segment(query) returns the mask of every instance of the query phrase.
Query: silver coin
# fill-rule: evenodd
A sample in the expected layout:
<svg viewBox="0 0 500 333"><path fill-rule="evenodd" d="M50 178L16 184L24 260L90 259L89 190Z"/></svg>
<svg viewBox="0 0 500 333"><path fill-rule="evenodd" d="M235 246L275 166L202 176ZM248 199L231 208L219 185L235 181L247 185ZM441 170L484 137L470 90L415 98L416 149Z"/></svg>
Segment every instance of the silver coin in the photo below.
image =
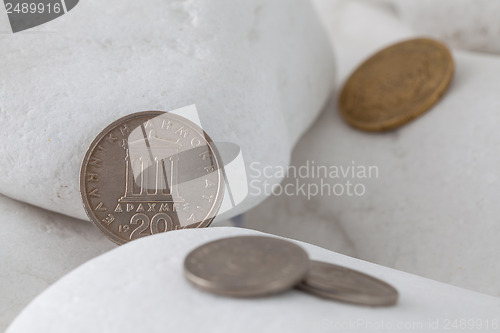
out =
<svg viewBox="0 0 500 333"><path fill-rule="evenodd" d="M311 266L309 272L303 281L297 287L302 290L320 297L340 301L363 305L376 306L386 306L393 305L397 302L399 294L395 288L385 282L363 273L344 267L328 263L316 261L311 261Z"/></svg>
<svg viewBox="0 0 500 333"><path fill-rule="evenodd" d="M91 144L83 160L80 176L80 187L84 207L91 221L110 239L119 244L157 233L186 228L198 228L208 226L215 217L222 202L224 190L224 181L221 162L214 144L207 134L197 125L185 118L175 114L158 111L147 111L128 115L113 122L100 133Z"/></svg>
<svg viewBox="0 0 500 333"><path fill-rule="evenodd" d="M199 247L189 253L184 262L184 270L186 278L197 287L213 293L236 297L254 297L267 295L285 291L297 285L305 276L309 268L309 259L307 253L299 246L287 241L272 237L254 236L240 236L238 237L226 238L210 242Z"/></svg>

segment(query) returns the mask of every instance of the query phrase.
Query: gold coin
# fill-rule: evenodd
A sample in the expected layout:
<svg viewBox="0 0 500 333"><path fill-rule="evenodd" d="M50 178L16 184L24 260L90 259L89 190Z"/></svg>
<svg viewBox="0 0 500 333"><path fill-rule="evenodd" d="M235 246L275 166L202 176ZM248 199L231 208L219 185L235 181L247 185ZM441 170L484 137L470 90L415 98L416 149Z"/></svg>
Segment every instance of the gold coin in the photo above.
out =
<svg viewBox="0 0 500 333"><path fill-rule="evenodd" d="M388 47L378 52L362 63L349 78L344 85L339 98L339 110L346 121L351 125L357 128L368 131L382 131L394 129L409 122L426 111L439 100L446 90L450 83L454 72L454 64L452 56L448 48L443 44L435 40L423 38L418 38L401 42Z"/></svg>

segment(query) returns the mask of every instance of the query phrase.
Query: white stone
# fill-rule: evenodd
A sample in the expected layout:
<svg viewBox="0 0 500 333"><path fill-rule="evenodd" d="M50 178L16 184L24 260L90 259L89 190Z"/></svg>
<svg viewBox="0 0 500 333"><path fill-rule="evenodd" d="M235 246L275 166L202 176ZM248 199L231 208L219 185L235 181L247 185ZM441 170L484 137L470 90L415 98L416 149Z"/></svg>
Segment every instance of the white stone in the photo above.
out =
<svg viewBox="0 0 500 333"><path fill-rule="evenodd" d="M296 290L270 297L250 299L238 299L213 295L196 289L183 277L183 261L188 252L207 241L237 235L260 234L253 231L237 228L209 228L160 234L129 243L86 263L64 277L38 297L18 316L9 328L6 333L49 332L53 333L106 332L110 333L149 332L289 332L347 331L360 332L388 331L388 327L405 327L413 324L413 330L430 331L437 324L441 330L451 318L479 318L484 325L498 319L500 299L461 289L345 256L306 243L296 242L304 247L312 258L342 265L365 272L393 284L400 291L400 301L395 307L375 308L349 305L320 299Z"/></svg>
<svg viewBox="0 0 500 333"><path fill-rule="evenodd" d="M113 243L106 239L93 225L55 213L25 204L0 195L0 314L0 331L4 331L17 314L36 296L65 274L85 262L115 247Z"/></svg>
<svg viewBox="0 0 500 333"><path fill-rule="evenodd" d="M292 165L299 166L314 160L317 165L351 166L353 161L358 165L379 167L379 179L357 180L366 186L366 195L359 197L318 195L308 200L303 195L272 197L245 215L244 226L303 240L367 260L455 285L500 297L498 254L500 250L498 239L500 232L498 201L500 197L500 162L499 145L500 101L498 97L500 57L455 51L456 73L450 88L441 101L427 113L394 132L371 134L353 129L343 122L333 101L313 127L299 143L294 151ZM350 22L350 26L329 31L337 41L336 49L342 81L365 58L375 50L400 39L403 30L411 37L412 32L395 17L370 5L352 2L336 13L322 12L326 21L329 15L341 16L340 22ZM318 179L304 179L304 183L319 183ZM329 183L345 183L347 179L341 178ZM283 184L294 183L294 179L287 179ZM347 32L365 30L366 34Z"/></svg>
<svg viewBox="0 0 500 333"><path fill-rule="evenodd" d="M32 31L15 34L0 34L0 122L4 128L0 132L0 192L13 198L78 218L87 219L80 200L78 181L79 169L85 150L96 135L111 122L124 115L143 110L173 110L187 105L196 104L204 128L214 140L235 143L241 147L246 163L257 161L267 164L288 165L290 152L296 141L316 117L333 86L334 76L334 61L327 38L308 0L256 0L240 2L215 1L115 0L104 2L91 0L81 2L67 14ZM252 196L230 214L235 215L260 202L264 196Z"/></svg>
<svg viewBox="0 0 500 333"><path fill-rule="evenodd" d="M405 22L408 22L414 30L421 34L432 36L442 39L454 47L476 51L500 54L500 22L499 18L500 10L500 2L493 0L442 0L438 1L428 0L390 0L397 12Z"/></svg>
<svg viewBox="0 0 500 333"><path fill-rule="evenodd" d="M338 79L344 80L357 65L372 53L397 41L409 38L416 35L414 31L398 17L389 8L378 1L372 0L363 1L349 0L312 0L327 31L334 49L337 62L338 74Z"/></svg>

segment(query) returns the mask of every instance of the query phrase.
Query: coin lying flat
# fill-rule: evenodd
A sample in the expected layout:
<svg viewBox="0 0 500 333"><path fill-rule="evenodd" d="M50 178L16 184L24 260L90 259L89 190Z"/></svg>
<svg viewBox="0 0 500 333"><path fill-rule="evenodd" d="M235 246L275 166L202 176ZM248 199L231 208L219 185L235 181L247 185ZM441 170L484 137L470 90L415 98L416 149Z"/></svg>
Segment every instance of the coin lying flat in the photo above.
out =
<svg viewBox="0 0 500 333"><path fill-rule="evenodd" d="M276 238L259 236L242 236L238 237L226 238L207 243L193 250L186 258L184 264L184 270L186 278L197 287L213 293L236 297L254 297L277 293L290 289L303 279L309 268L309 259L307 253L300 247L290 242Z"/></svg>
<svg viewBox="0 0 500 333"><path fill-rule="evenodd" d="M431 39L419 38L398 43L381 50L361 64L346 81L339 98L339 110L345 120L351 125L357 128L368 131L381 131L390 130L400 126L419 116L426 111L439 100L446 90L450 83L454 72L454 64L452 56L448 48L444 44Z"/></svg>
<svg viewBox="0 0 500 333"><path fill-rule="evenodd" d="M215 217L222 201L224 180L219 156L209 136L198 126L185 118L175 114L158 111L147 111L128 115L112 123L101 132L90 145L83 160L80 175L80 189L85 210L90 219L108 238L119 244L156 233L178 229L204 227L208 226Z"/></svg>
<svg viewBox="0 0 500 333"><path fill-rule="evenodd" d="M395 304L398 298L398 293L396 289L390 285L380 280L366 274L344 267L328 263L316 261L311 261L310 271L305 278L298 286L299 289L324 298L363 305L376 306L387 306Z"/></svg>

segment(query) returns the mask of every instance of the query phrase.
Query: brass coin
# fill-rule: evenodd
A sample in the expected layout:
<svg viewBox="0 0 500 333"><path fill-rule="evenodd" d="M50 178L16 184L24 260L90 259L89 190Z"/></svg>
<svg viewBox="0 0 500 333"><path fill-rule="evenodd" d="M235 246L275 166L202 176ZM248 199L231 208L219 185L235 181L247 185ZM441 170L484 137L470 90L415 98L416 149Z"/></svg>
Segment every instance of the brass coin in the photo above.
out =
<svg viewBox="0 0 500 333"><path fill-rule="evenodd" d="M391 130L409 122L426 111L439 100L446 90L450 83L454 72L454 64L452 56L448 48L444 44L431 39L419 38L401 42L388 47L378 52L362 63L349 78L344 85L339 98L339 109L344 119L351 125L357 128L368 131L380 131Z"/></svg>
<svg viewBox="0 0 500 333"><path fill-rule="evenodd" d="M207 227L215 217L222 201L224 185L220 159L211 139L200 127L185 118L175 114L158 111L147 111L128 115L112 123L101 132L90 145L83 160L80 173L80 189L84 207L91 221L111 240L120 244L145 236L177 229Z"/></svg>
<svg viewBox="0 0 500 333"><path fill-rule="evenodd" d="M242 236L238 237L226 238L207 243L193 250L186 258L184 264L185 277L194 285L206 291L227 296L240 297L254 297L267 295L285 291L298 284L305 276L309 268L309 259L307 253L299 246L287 241L272 237L254 236Z"/></svg>
<svg viewBox="0 0 500 333"><path fill-rule="evenodd" d="M320 297L340 301L362 305L377 306L387 306L395 304L398 299L398 293L396 289L385 282L363 273L344 267L328 263L316 261L311 261L310 271L305 278L297 287L302 290Z"/></svg>

